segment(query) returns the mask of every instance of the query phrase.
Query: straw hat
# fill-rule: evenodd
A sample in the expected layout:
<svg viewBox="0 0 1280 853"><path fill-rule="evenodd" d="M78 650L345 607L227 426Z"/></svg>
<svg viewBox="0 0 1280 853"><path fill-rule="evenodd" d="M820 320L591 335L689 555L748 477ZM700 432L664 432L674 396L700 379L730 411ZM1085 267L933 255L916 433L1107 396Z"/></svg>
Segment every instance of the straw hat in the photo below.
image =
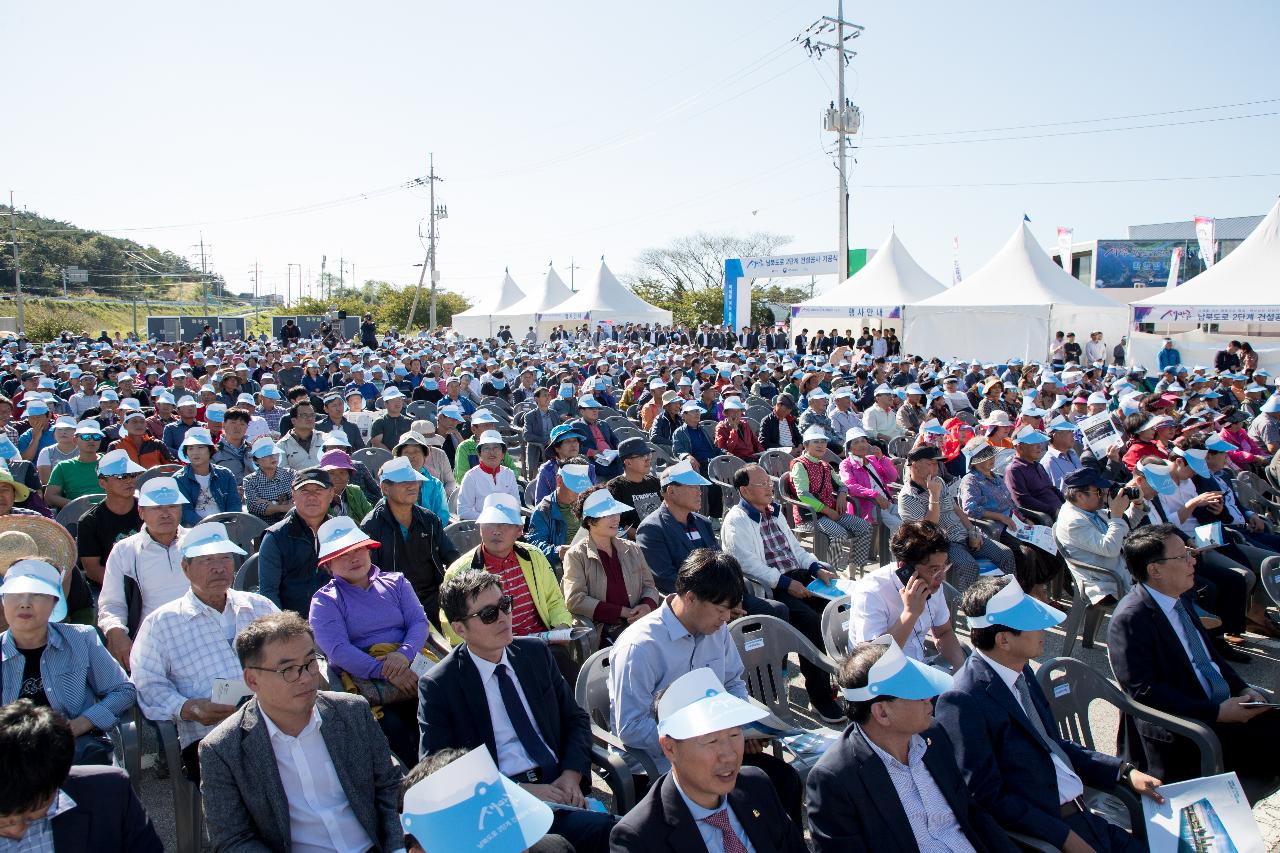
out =
<svg viewBox="0 0 1280 853"><path fill-rule="evenodd" d="M78 555L75 541L63 526L42 516L9 514L0 517L0 566L5 570L18 559L37 557L64 571L75 565ZM26 553L19 548L34 543L35 553ZM14 533L23 535L22 539L17 538Z"/></svg>

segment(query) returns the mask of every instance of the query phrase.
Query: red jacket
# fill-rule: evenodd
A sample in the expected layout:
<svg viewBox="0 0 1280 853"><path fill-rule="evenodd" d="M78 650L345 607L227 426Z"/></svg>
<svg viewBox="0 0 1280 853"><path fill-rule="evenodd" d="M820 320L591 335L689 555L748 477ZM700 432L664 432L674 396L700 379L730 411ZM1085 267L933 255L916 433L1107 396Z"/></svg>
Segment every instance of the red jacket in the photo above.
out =
<svg viewBox="0 0 1280 853"><path fill-rule="evenodd" d="M764 450L763 446L746 421L740 419L736 430L732 428L727 420L721 421L715 427L715 446L727 453L749 461Z"/></svg>

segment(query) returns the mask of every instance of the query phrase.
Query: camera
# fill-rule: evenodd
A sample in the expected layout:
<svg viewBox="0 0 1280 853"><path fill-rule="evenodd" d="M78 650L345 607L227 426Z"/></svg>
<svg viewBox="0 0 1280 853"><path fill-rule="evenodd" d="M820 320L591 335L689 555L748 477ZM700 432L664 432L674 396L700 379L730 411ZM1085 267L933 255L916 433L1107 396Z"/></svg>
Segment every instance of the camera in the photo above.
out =
<svg viewBox="0 0 1280 853"><path fill-rule="evenodd" d="M1122 492L1132 501L1141 498L1141 492L1139 488L1135 486L1128 486L1120 484L1113 484L1110 490L1110 497L1114 498Z"/></svg>

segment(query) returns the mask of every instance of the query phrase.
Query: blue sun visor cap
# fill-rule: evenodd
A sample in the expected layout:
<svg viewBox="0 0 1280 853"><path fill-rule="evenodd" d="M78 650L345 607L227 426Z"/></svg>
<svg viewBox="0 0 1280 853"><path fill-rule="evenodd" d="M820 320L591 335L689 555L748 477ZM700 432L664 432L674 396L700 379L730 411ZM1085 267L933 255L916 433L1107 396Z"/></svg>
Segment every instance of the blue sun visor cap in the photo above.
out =
<svg viewBox="0 0 1280 853"><path fill-rule="evenodd" d="M615 515L620 515L634 508L615 499L607 489L600 489L589 496L583 504L583 513L584 517L599 518Z"/></svg>
<svg viewBox="0 0 1280 853"><path fill-rule="evenodd" d="M874 639L873 644L885 646L885 652L872 666L868 673L868 683L861 687L841 689L842 697L851 702L867 701L878 698L897 698L911 700L921 700L936 697L951 687L953 680L951 676L933 667L907 657L889 634Z"/></svg>
<svg viewBox="0 0 1280 853"><path fill-rule="evenodd" d="M1001 626L1021 631L1043 630L1061 623L1067 617L1064 613L1025 594L1015 579L1011 577L1006 583L987 603L984 615L967 617L970 628L981 628Z"/></svg>
<svg viewBox="0 0 1280 853"><path fill-rule="evenodd" d="M1205 449L1217 452L1225 452L1238 450L1237 446L1217 435L1214 435L1207 440L1205 444Z"/></svg>
<svg viewBox="0 0 1280 853"><path fill-rule="evenodd" d="M52 596L58 600L48 619L52 622L60 622L66 617L67 611L66 599L62 589L60 571L51 564L41 559L24 559L15 562L9 567L0 587L0 595L31 593Z"/></svg>
<svg viewBox="0 0 1280 853"><path fill-rule="evenodd" d="M691 463L686 459L663 470L660 481L663 486L673 483L692 486L709 486L713 484L693 469Z"/></svg>
<svg viewBox="0 0 1280 853"><path fill-rule="evenodd" d="M1172 467L1166 463L1153 461L1147 463L1147 459L1155 460L1159 457L1147 457L1137 466L1136 470L1159 495L1171 495L1175 493L1177 488L1171 476Z"/></svg>
<svg viewBox="0 0 1280 853"><path fill-rule="evenodd" d="M142 474L146 469L134 462L123 449L107 452L100 458L97 469L97 473L101 477L120 476L130 474Z"/></svg>
<svg viewBox="0 0 1280 853"><path fill-rule="evenodd" d="M217 522L204 522L193 527L184 535L179 543L180 552L184 559L220 554L235 554L243 556L246 552L230 540L224 524Z"/></svg>
<svg viewBox="0 0 1280 853"><path fill-rule="evenodd" d="M588 395L585 395L578 398L577 403L578 408L602 408L601 404L593 397Z"/></svg>
<svg viewBox="0 0 1280 853"><path fill-rule="evenodd" d="M175 506L189 503L178 489L176 480L172 477L157 477L147 481L141 488L138 495L138 507L144 507Z"/></svg>
<svg viewBox="0 0 1280 853"><path fill-rule="evenodd" d="M1191 468L1195 473L1202 477L1211 477L1212 473L1207 464L1206 458L1208 451L1199 449L1174 449L1174 455L1181 457Z"/></svg>
<svg viewBox="0 0 1280 853"><path fill-rule="evenodd" d="M489 411L481 409L472 414L471 421L472 425L483 424L495 424L499 423L499 419Z"/></svg>
<svg viewBox="0 0 1280 853"><path fill-rule="evenodd" d="M560 467L559 474L566 488L577 494L582 494L593 485L590 475L588 465L578 464L568 464Z"/></svg>
<svg viewBox="0 0 1280 853"><path fill-rule="evenodd" d="M386 463L379 471L379 481L397 483L426 481L426 477L416 470L408 458L401 456Z"/></svg>
<svg viewBox="0 0 1280 853"><path fill-rule="evenodd" d="M1016 433L1013 440L1017 444L1042 444L1049 441L1049 437L1044 433L1028 426L1025 426Z"/></svg>
<svg viewBox="0 0 1280 853"><path fill-rule="evenodd" d="M450 405L439 409L437 412L437 417L444 416L460 422L466 419L464 412L460 407Z"/></svg>
<svg viewBox="0 0 1280 853"><path fill-rule="evenodd" d="M1268 414L1275 413L1280 413L1280 394L1270 396L1261 407L1261 411Z"/></svg>

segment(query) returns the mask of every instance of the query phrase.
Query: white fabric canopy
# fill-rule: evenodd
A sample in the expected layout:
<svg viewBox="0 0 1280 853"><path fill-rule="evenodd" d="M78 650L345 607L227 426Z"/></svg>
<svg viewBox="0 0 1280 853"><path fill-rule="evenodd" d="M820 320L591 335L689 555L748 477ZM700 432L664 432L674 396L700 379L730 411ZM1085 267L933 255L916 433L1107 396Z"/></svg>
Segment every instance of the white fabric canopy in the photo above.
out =
<svg viewBox="0 0 1280 853"><path fill-rule="evenodd" d="M974 358L985 361L1003 361L1017 356L1027 360L1045 360L1055 331L1075 332L1078 341L1087 340L1090 332L1102 331L1104 341L1113 346L1127 330L1129 309L1077 281L1057 265L1034 239L1024 221L1008 242L981 269L954 287L904 309L903 349L926 356Z"/></svg>
<svg viewBox="0 0 1280 853"><path fill-rule="evenodd" d="M621 283L602 260L598 274L593 282L540 316L539 329L564 324L567 328L587 322L592 325L611 322L616 324L635 323L655 323L667 325L673 321L671 312L648 304Z"/></svg>
<svg viewBox="0 0 1280 853"><path fill-rule="evenodd" d="M895 233L891 232L884 244L875 252L865 267L833 288L792 307L792 324L808 322L813 328L825 326L828 321L855 318L894 320L900 318L903 306L921 301L944 291L945 287L922 268L905 248Z"/></svg>
<svg viewBox="0 0 1280 853"><path fill-rule="evenodd" d="M1280 320L1280 200L1259 225L1239 246L1215 265L1178 287L1166 288L1150 297L1134 303L1136 320L1150 322L1272 322Z"/></svg>
<svg viewBox="0 0 1280 853"><path fill-rule="evenodd" d="M529 326L535 325L535 317L551 310L572 296L573 292L566 286L553 267L549 266L540 286L535 286L522 298L504 310L499 311L494 315L513 326L513 334L516 339L522 340Z"/></svg>
<svg viewBox="0 0 1280 853"><path fill-rule="evenodd" d="M493 337L500 325L511 325L516 328L525 328L533 322L532 313L522 317L501 313L526 297L524 293L516 284L507 271L499 288L495 291L487 292L478 303L465 311L453 315L452 326L455 331L467 338L475 337L485 339Z"/></svg>

